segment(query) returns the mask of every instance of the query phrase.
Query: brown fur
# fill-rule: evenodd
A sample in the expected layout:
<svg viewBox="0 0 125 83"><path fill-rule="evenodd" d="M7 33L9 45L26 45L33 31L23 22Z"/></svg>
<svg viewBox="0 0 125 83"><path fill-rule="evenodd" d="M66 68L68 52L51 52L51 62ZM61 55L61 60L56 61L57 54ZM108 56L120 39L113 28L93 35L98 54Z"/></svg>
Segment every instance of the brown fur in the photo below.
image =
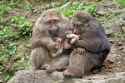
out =
<svg viewBox="0 0 125 83"><path fill-rule="evenodd" d="M60 13L55 10L50 10L43 12L43 13L38 19L36 22L34 28L33 26L32 41L32 50L31 54L32 60L32 65L34 69L40 69L45 63L50 61L52 57L52 53L56 52L57 48L56 47L57 43L54 40L54 39L58 34L58 28L63 27L65 27L65 23L67 19L63 17Z"/></svg>
<svg viewBox="0 0 125 83"><path fill-rule="evenodd" d="M76 40L73 45L74 46L76 47L74 48L80 48L80 49L76 49L75 53L74 55L74 50L71 54L69 59L69 64L68 68L64 71L64 74L65 76L80 77L83 75L85 75L89 73L94 69L99 68L101 67L108 54L110 51L110 46L103 28L100 24L100 23L97 22L96 19L89 14L85 12L76 12L72 18L71 20L72 24L75 28L79 29L80 33L79 31L80 35L79 40ZM82 52L83 49L83 54L79 54L79 50L81 49ZM75 71L76 69L76 73ZM78 71L79 69L79 73Z"/></svg>

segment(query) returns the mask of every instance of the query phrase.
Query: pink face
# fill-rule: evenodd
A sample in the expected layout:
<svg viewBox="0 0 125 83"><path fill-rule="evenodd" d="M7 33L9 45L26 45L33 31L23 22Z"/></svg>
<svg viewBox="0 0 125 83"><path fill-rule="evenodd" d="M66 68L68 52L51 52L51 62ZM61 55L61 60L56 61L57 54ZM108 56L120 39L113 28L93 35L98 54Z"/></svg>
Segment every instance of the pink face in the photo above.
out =
<svg viewBox="0 0 125 83"><path fill-rule="evenodd" d="M60 21L60 17L55 13L48 13L45 17L45 21L46 19L45 24L48 26L49 30L57 30L59 28L57 26Z"/></svg>
<svg viewBox="0 0 125 83"><path fill-rule="evenodd" d="M49 30L54 30L58 29L57 25L58 25L59 20L54 19L50 19L46 22L47 26L48 24Z"/></svg>

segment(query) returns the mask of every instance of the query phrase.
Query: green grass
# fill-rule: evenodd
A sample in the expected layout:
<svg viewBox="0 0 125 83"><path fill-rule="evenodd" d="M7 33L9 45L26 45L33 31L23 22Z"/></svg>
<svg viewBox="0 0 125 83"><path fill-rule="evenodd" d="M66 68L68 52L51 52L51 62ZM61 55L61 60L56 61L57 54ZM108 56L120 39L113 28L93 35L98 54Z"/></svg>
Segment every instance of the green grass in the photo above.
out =
<svg viewBox="0 0 125 83"><path fill-rule="evenodd" d="M117 3L124 7L125 7L125 0L115 0Z"/></svg>
<svg viewBox="0 0 125 83"><path fill-rule="evenodd" d="M0 1L0 72L2 72L3 77L5 81L9 80L14 74L16 70L23 69L28 66L26 66L29 58L26 58L25 55L22 54L23 56L16 55L17 50L17 46L21 44L17 44L17 41L20 41L20 39L25 39L23 38L29 39L29 38L31 35L31 30L32 24L25 16L13 15L9 15L9 11L14 11L16 9L21 9L25 11L32 11L32 7L31 4L27 3L26 3L22 0L4 0Z"/></svg>
<svg viewBox="0 0 125 83"><path fill-rule="evenodd" d="M74 13L75 12L79 10L88 12L92 14L93 15L97 14L96 13L96 5L94 4L88 4L77 2L75 2L72 4L69 2L65 4L58 9L62 12L64 12L62 13L66 16L72 16Z"/></svg>

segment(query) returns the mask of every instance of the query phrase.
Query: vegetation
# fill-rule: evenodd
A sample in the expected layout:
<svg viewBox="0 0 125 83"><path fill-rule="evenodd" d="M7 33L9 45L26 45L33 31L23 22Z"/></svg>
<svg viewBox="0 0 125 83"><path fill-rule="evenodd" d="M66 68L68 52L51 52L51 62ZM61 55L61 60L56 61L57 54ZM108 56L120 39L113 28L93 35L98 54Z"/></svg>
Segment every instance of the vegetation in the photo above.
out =
<svg viewBox="0 0 125 83"><path fill-rule="evenodd" d="M23 62L25 62L25 59L22 57L17 56L16 54L17 50L17 45L18 47L17 41L21 41L20 40L25 38L26 39L31 36L31 31L32 23L24 16L20 16L13 13L12 15L9 15L9 12L17 8L18 7L23 7L19 9L21 9L28 10L26 11L31 11L31 9L29 5L29 4L24 7L20 5L16 5L21 2L22 3L24 3L20 1L22 0L7 0L9 1L4 0L2 1L0 1L0 72L4 73L3 74L4 80L6 80L10 79L12 75L13 75L15 71L19 69L23 66L25 69L24 65L27 65ZM26 2L25 4L27 4Z"/></svg>
<svg viewBox="0 0 125 83"><path fill-rule="evenodd" d="M125 7L125 0L115 0L119 5L120 3L120 5Z"/></svg>
<svg viewBox="0 0 125 83"><path fill-rule="evenodd" d="M60 9L63 13L65 16L72 16L76 10L77 11L83 10L92 14L93 15L97 14L96 13L96 5L94 4L89 4L78 2L74 2L76 3L69 3L65 4L61 7L60 8Z"/></svg>

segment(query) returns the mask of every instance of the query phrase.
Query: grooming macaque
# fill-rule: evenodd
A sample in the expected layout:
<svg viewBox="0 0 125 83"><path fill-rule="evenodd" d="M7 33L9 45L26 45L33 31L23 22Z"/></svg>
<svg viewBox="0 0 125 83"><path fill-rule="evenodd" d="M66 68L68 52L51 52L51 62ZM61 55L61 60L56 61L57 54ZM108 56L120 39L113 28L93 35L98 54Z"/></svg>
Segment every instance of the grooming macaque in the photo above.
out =
<svg viewBox="0 0 125 83"><path fill-rule="evenodd" d="M80 12L80 11L75 13L71 20L72 25L80 31L79 34L80 34L79 36L79 40L77 40L71 44L76 48L72 51L72 52L69 58L69 64L67 68L64 72L64 76L78 77L82 77L84 75L88 74L94 69L101 68L102 65L107 56L110 51L110 46L103 28L100 24L100 23L97 22L96 19L89 14L85 12Z"/></svg>
<svg viewBox="0 0 125 83"><path fill-rule="evenodd" d="M64 24L68 22L66 18L61 15L60 13L55 10L51 10L53 9L49 10L44 12L43 13L38 19L36 22L34 28L33 26L32 41L32 50L31 54L32 58L32 65L34 69L41 69L44 64L46 64L46 62L51 62L53 54L52 56L52 54L55 52L56 52L57 48L55 47L58 47L58 43L56 42L55 42L54 38L58 37L58 32L59 28L67 26L68 25ZM66 61L64 62L61 63L60 61L60 64L66 63Z"/></svg>

